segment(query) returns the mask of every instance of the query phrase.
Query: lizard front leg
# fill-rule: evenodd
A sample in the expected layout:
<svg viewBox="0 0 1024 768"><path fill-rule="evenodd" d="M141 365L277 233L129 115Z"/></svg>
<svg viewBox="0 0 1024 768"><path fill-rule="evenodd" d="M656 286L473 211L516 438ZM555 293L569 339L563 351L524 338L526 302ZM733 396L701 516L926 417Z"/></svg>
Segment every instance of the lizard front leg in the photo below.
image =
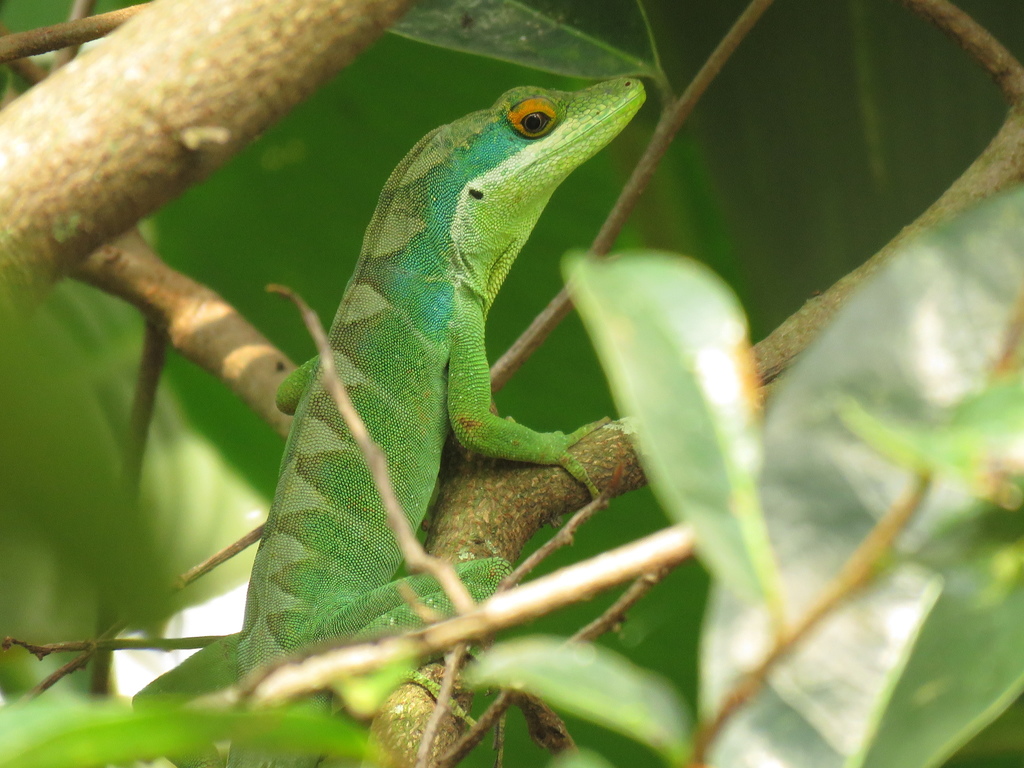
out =
<svg viewBox="0 0 1024 768"><path fill-rule="evenodd" d="M484 315L479 303L466 298L460 304L453 333L448 372L448 410L451 426L456 437L465 448L490 457L547 465L560 465L587 488L596 499L600 492L580 462L567 451L570 447L608 421L604 420L586 425L569 434L558 432L538 432L516 422L498 417L490 411L491 391L489 372L484 341Z"/></svg>

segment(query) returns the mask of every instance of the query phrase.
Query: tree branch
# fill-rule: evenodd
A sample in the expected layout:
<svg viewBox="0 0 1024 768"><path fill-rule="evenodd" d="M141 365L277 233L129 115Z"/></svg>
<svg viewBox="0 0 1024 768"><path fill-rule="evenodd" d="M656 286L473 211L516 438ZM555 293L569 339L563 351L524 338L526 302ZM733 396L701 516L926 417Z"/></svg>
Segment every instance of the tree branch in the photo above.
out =
<svg viewBox="0 0 1024 768"><path fill-rule="evenodd" d="M774 381L813 340L822 327L828 324L856 287L882 267L905 241L939 224L983 200L1024 181L1024 93L1018 94L1017 88L1024 88L1024 79L1020 63L983 28L945 0L899 0L907 7L937 25L973 56L988 73L1006 72L995 79L1003 88L1004 96L1016 95L1003 125L984 151L940 197L913 222L900 231L890 242L858 268L843 277L823 293L809 300L754 348L759 375L765 384Z"/></svg>
<svg viewBox="0 0 1024 768"><path fill-rule="evenodd" d="M0 166L5 182L0 188L0 208L5 216L0 245L0 307L30 305L53 282L83 260L89 253L211 173L353 59L406 10L413 0L219 0L161 0L111 34L105 43L27 92L0 113ZM208 134L217 140L193 141Z"/></svg>
<svg viewBox="0 0 1024 768"><path fill-rule="evenodd" d="M1001 90L1008 104L1018 107L1024 100L1024 67L994 36L963 11L947 0L897 0L906 8L933 24L962 49L987 73Z"/></svg>
<svg viewBox="0 0 1024 768"><path fill-rule="evenodd" d="M278 386L296 366L217 293L167 266L136 231L120 237L91 254L75 275L80 279L136 306L146 319L162 330L176 351L220 380L281 436L287 436L292 417L280 412L275 405L275 394Z"/></svg>

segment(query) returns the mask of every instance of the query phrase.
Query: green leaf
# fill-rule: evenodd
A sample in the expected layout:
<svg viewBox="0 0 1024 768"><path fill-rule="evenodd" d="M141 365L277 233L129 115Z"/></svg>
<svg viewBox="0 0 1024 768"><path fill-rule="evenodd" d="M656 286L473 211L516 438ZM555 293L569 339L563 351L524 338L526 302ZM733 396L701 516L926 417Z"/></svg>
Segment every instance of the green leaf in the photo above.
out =
<svg viewBox="0 0 1024 768"><path fill-rule="evenodd" d="M0 709L0 768L75 768L197 752L217 741L226 739L271 750L354 757L368 755L367 739L363 730L339 718L311 712L304 707L246 712L216 711L155 705L136 710L117 702L97 703L37 700L25 705L11 705Z"/></svg>
<svg viewBox="0 0 1024 768"><path fill-rule="evenodd" d="M731 290L709 270L694 261L663 253L639 251L621 254L615 261L602 261L571 257L566 262L567 278L577 306L598 351L621 413L635 418L643 462L655 492L672 519L691 523L697 533L698 549L714 575L750 599L778 600L777 576L755 486L761 458L757 400L744 316Z"/></svg>
<svg viewBox="0 0 1024 768"><path fill-rule="evenodd" d="M761 494L792 620L811 605L867 534L915 482L915 470L928 467L967 471L981 455L1013 455L1019 435L1018 384L1005 380L991 385L994 364L1002 357L1024 281L1024 193L1018 191L989 202L903 248L851 300L784 379L767 410ZM739 765L772 762L781 766L920 768L938 765L1007 706L1024 688L1024 518L973 499L958 482L934 482L880 577L834 612L769 677L768 686L728 724L711 753L712 764ZM702 669L705 712L716 709L736 681L761 658L770 641L765 613L719 588L706 627Z"/></svg>
<svg viewBox="0 0 1024 768"><path fill-rule="evenodd" d="M560 74L588 78L605 78L623 75L636 75L662 78L647 20L637 0L424 0L414 6L391 30L401 35L451 49L465 51Z"/></svg>
<svg viewBox="0 0 1024 768"><path fill-rule="evenodd" d="M568 645L556 638L531 637L499 644L481 656L467 672L472 685L479 687L493 685L529 692L542 698L557 708L615 730L650 746L661 753L670 761L681 762L688 752L688 719L679 698L663 679L636 667L616 653L595 645Z"/></svg>

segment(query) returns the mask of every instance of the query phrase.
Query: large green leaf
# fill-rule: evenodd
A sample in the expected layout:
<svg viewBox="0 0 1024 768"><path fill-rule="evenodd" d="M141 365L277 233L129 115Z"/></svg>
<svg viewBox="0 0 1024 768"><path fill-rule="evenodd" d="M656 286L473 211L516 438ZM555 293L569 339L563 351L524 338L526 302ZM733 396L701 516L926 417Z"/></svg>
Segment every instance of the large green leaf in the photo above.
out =
<svg viewBox="0 0 1024 768"><path fill-rule="evenodd" d="M591 78L604 78L622 75L641 75L661 78L650 30L638 0L424 0L415 5L392 29L396 33L440 46L474 53L560 74Z"/></svg>
<svg viewBox="0 0 1024 768"><path fill-rule="evenodd" d="M363 730L340 718L312 712L302 707L247 712L215 711L153 704L138 711L118 702L97 703L38 700L25 705L12 705L0 709L0 768L78 768L196 752L216 741L228 739L267 749L355 757L368 755L366 734Z"/></svg>
<svg viewBox="0 0 1024 768"><path fill-rule="evenodd" d="M990 385L1024 282L1024 190L989 202L902 249L893 262L860 291L787 376L768 408L762 494L767 522L782 571L791 619L807 608L876 523L916 481L903 456L895 464L876 450L881 444L892 457L893 434L934 435L933 455L944 440L979 445L989 452L1013 447L1011 420L994 429L989 407L1008 393ZM1019 511L1011 514L971 498L960 479L953 483L937 481L898 544L898 557L881 578L838 609L769 677L769 686L728 725L712 752L713 764L747 766L773 761L779 766L923 768L936 765L993 718L1024 688L1024 584L1020 578L1024 527ZM705 712L716 708L734 682L757 662L768 642L764 612L719 588L706 631L703 663ZM887 425L884 441L868 425ZM870 417L849 419L854 410Z"/></svg>
<svg viewBox="0 0 1024 768"><path fill-rule="evenodd" d="M530 637L499 644L481 656L467 673L475 686L495 685L529 692L543 698L555 707L618 731L658 750L673 764L682 761L688 750L688 719L677 696L664 680L635 666L616 653L595 645L568 645L556 638Z"/></svg>
<svg viewBox="0 0 1024 768"><path fill-rule="evenodd" d="M643 461L657 495L673 520L691 522L696 531L699 551L717 577L750 598L777 603L777 577L755 486L761 460L757 397L753 382L745 319L734 295L711 271L696 262L668 254L641 251L622 254L613 262L572 258L566 262L567 279L577 305L602 360L621 412L635 418Z"/></svg>

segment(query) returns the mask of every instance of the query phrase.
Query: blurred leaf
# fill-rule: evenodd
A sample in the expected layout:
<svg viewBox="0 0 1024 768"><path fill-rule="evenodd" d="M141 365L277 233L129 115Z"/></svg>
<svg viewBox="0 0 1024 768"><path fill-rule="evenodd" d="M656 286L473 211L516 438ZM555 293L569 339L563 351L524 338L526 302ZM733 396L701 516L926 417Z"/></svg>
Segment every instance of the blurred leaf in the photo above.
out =
<svg viewBox="0 0 1024 768"><path fill-rule="evenodd" d="M58 285L45 305L38 309L31 324L0 338L0 418L5 434L0 443L0 563L0 621L5 633L37 640L66 639L94 633L97 599L113 612L140 626L163 618L182 602L195 602L244 580L253 555L238 557L171 601L169 587L175 576L260 523L265 501L224 462L216 448L190 427L166 382L161 385L147 442L140 503L133 502L122 480L123 449L139 357L141 322L131 307L84 286L68 282Z"/></svg>
<svg viewBox="0 0 1024 768"><path fill-rule="evenodd" d="M854 432L894 462L919 471L928 471L964 483L973 494L1011 509L1019 507L1021 502L1020 490L1010 479L1024 474L1024 383L1018 375L995 382L976 394L970 395L950 409L942 423L922 427L878 418L853 401L842 412L843 419Z"/></svg>
<svg viewBox="0 0 1024 768"><path fill-rule="evenodd" d="M440 46L504 60L560 74L594 79L628 75L662 78L648 24L638 0L421 0L391 30L396 33Z"/></svg>
<svg viewBox="0 0 1024 768"><path fill-rule="evenodd" d="M612 262L573 257L566 262L566 275L577 306L603 362L621 412L636 418L643 461L656 493L672 519L691 523L697 532L698 549L716 576L746 596L778 602L777 575L757 497L756 477L761 461L756 391L745 320L734 295L711 271L696 262L669 254L641 251L624 253Z"/></svg>
<svg viewBox="0 0 1024 768"><path fill-rule="evenodd" d="M857 765L877 726L886 701L904 668L913 645L941 589L941 581L925 570L907 565L885 575L864 592L845 603L790 655L778 663L769 677L769 685L735 716L713 747L711 764L751 768L765 765L770 758L781 768L795 768ZM765 617L721 588L714 593L706 622L702 664L704 711L710 714L738 681L739 674L759 662L770 633Z"/></svg>
<svg viewBox="0 0 1024 768"><path fill-rule="evenodd" d="M842 420L855 406L888 436L914 434L934 434L938 443L925 451L940 456L942 441L959 451L977 437L984 445L1013 445L1016 418L1011 411L1000 428L997 405L1017 407L1012 384L988 388L993 366L1000 357L1024 280L1024 190L995 199L908 245L855 296L786 377L768 408L761 495L793 618L807 608L876 523L913 482L913 473L886 460ZM770 676L769 685L726 729L712 752L712 763L734 766L762 765L771 759L781 766L916 768L937 765L993 718L1024 689L1024 572L1021 561L1024 520L976 502L957 485L935 483L898 544L898 564L834 613ZM733 683L760 659L769 641L764 613L719 588L704 637L704 711L714 710Z"/></svg>
<svg viewBox="0 0 1024 768"><path fill-rule="evenodd" d="M37 700L24 705L11 705L0 709L0 768L77 768L195 752L217 741L231 739L236 742L274 750L356 757L368 755L367 738L362 729L340 718L317 713L302 707L247 712L206 710L152 704L138 711L118 702L95 703Z"/></svg>
<svg viewBox="0 0 1024 768"><path fill-rule="evenodd" d="M597 645L568 645L556 638L531 637L500 643L482 655L466 673L474 686L498 685L535 694L555 707L605 726L651 746L671 761L681 762L688 752L688 719L676 694L661 678L634 666L621 656Z"/></svg>
<svg viewBox="0 0 1024 768"><path fill-rule="evenodd" d="M170 578L166 559L122 478L123 448L131 388L130 381L119 380L112 388L106 379L121 350L107 333L114 319L109 312L114 300L100 298L99 310L86 289L62 290L28 322L9 324L0 338L0 491L1 566L5 577L0 619L7 632L31 627L45 613L60 619L66 610L92 632L95 628L92 612L99 601L108 611L135 621L151 620L162 614ZM137 343L139 325L136 318L132 335ZM23 615L29 627L17 620Z"/></svg>

